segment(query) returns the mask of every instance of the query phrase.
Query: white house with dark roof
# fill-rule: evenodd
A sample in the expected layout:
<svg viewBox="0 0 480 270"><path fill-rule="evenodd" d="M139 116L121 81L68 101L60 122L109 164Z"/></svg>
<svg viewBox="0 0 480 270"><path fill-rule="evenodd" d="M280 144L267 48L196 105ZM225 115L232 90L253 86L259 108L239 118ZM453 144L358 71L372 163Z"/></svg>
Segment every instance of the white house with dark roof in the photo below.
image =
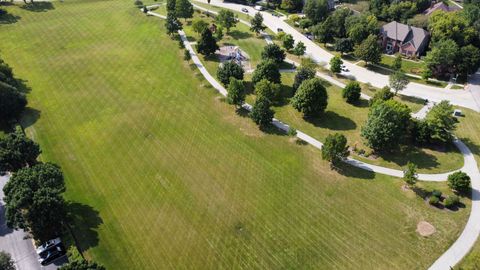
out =
<svg viewBox="0 0 480 270"><path fill-rule="evenodd" d="M394 21L385 25L380 29L380 33L382 41L382 45L386 53L393 54L398 52L408 57L420 56L425 50L428 44L429 39L430 35L429 32L423 29L407 25Z"/></svg>

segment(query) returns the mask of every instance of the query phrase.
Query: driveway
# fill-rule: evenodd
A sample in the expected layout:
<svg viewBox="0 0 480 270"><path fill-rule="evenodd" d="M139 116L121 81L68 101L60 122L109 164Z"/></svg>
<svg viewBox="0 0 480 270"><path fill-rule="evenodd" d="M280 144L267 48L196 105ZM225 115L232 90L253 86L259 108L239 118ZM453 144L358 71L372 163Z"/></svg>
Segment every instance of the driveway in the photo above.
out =
<svg viewBox="0 0 480 270"><path fill-rule="evenodd" d="M412 96L430 100L430 101L439 102L443 100L449 100L452 104L480 111L480 108L473 99L470 90L447 90L442 88L434 87L412 82L402 92L403 95ZM292 35L296 42L302 41L306 47L306 55L310 57L319 63L328 64L333 55L316 44L284 21L285 17L276 17L267 12L261 12L263 16L265 25L275 33L279 27L286 33ZM345 65L350 72L342 72L343 75L364 83L369 83L377 88L381 88L389 84L389 77L345 61ZM211 4L217 6L241 12L241 8L247 8L250 16L258 12L251 7L233 3L222 2L222 0L211 0ZM197 1L204 3L206 1Z"/></svg>
<svg viewBox="0 0 480 270"><path fill-rule="evenodd" d="M43 269L52 270L57 269L62 263L66 261L66 256L45 267L41 266L37 259L37 256L33 244L32 239L26 237L29 236L22 230L14 230L10 229L6 226L5 213L3 198L4 197L3 188L8 180L8 176L0 176L0 250L8 252L12 257L15 262L16 270L39 270Z"/></svg>

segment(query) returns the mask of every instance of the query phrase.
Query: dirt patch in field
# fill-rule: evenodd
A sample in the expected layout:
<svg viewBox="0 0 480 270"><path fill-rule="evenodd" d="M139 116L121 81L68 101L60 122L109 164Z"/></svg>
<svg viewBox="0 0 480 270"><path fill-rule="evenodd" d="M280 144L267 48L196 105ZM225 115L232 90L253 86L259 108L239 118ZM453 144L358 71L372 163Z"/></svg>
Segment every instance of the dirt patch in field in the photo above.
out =
<svg viewBox="0 0 480 270"><path fill-rule="evenodd" d="M422 236L427 237L435 233L436 231L435 227L431 224L425 221L420 221L417 225L417 233L418 233Z"/></svg>

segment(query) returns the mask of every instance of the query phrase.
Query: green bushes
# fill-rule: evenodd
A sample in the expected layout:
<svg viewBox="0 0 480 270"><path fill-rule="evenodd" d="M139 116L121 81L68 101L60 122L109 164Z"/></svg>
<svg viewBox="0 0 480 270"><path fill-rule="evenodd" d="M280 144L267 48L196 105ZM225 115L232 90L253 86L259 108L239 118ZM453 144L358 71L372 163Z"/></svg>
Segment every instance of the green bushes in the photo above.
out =
<svg viewBox="0 0 480 270"><path fill-rule="evenodd" d="M470 191L470 178L466 173L459 171L448 176L448 185L451 189L460 193L465 193L469 191Z"/></svg>
<svg viewBox="0 0 480 270"><path fill-rule="evenodd" d="M450 208L451 208L459 204L460 201L458 196L454 195L451 195L447 197L444 202L445 207Z"/></svg>
<svg viewBox="0 0 480 270"><path fill-rule="evenodd" d="M432 205L437 205L440 201L440 199L438 197L434 196L430 196L429 200L429 204Z"/></svg>
<svg viewBox="0 0 480 270"><path fill-rule="evenodd" d="M358 82L354 81L352 81L348 83L342 91L342 96L346 101L347 102L351 104L359 101L361 94L361 88Z"/></svg>

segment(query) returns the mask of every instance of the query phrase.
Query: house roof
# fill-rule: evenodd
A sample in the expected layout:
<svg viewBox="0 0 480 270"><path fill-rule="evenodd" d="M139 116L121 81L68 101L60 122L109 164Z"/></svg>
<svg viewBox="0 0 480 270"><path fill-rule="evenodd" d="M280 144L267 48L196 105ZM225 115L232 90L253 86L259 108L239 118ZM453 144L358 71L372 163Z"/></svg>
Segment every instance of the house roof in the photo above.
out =
<svg viewBox="0 0 480 270"><path fill-rule="evenodd" d="M405 46L408 43L412 45L417 50L429 35L430 34L426 31L424 29L410 26L393 21L385 25L381 28L380 33L387 36L388 38L402 42Z"/></svg>
<svg viewBox="0 0 480 270"><path fill-rule="evenodd" d="M429 8L424 11L425 16L426 15L430 15L434 12L438 10L446 12L450 12L455 11L459 9L457 6L449 6L447 5L443 2L438 2Z"/></svg>

